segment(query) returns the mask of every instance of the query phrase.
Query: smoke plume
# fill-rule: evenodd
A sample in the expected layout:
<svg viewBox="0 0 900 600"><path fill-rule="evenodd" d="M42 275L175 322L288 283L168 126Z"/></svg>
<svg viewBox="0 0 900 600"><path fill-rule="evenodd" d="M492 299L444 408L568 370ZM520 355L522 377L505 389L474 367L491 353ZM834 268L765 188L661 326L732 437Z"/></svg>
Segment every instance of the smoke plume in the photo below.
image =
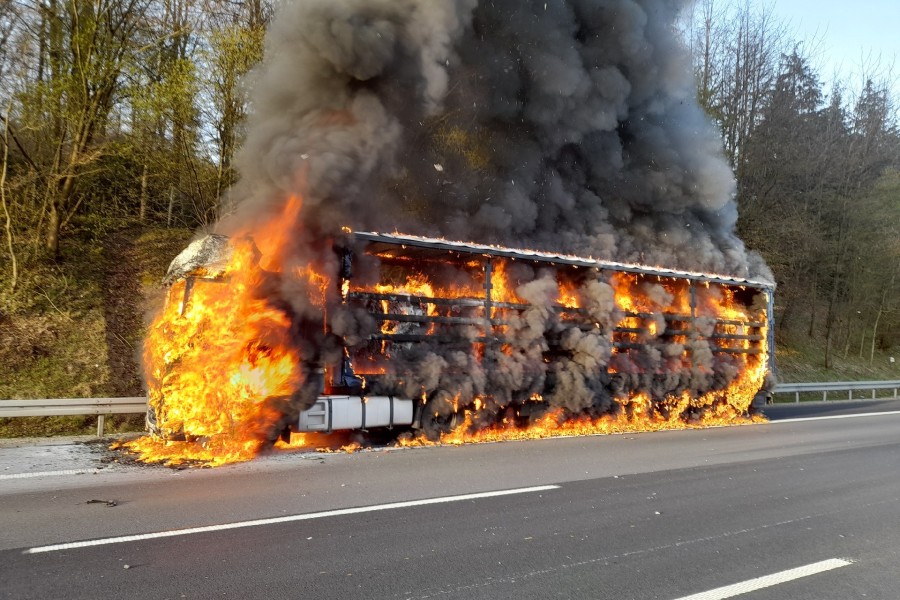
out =
<svg viewBox="0 0 900 600"><path fill-rule="evenodd" d="M252 79L253 107L246 141L237 162L242 178L231 195L237 210L221 229L269 217L292 194L304 197L297 224L298 256L313 251L320 238L345 226L358 230L392 231L562 251L608 259L757 277L761 262L750 257L733 232L737 216L734 178L722 155L720 137L697 104L689 57L673 27L683 0L305 0L283 4L267 36L266 59Z"/></svg>
<svg viewBox="0 0 900 600"><path fill-rule="evenodd" d="M674 27L683 0L296 0L283 3L267 35L265 60L252 77L252 109L247 138L236 161L241 178L231 193L232 213L218 227L224 234L249 231L277 216L292 219L289 244L279 250L284 272L311 264L335 274L341 265L331 243L342 229L404 233L558 252L740 277L770 278L765 267L736 236L735 182L716 131L697 103L689 56ZM688 391L695 395L727 385L740 371L737 357L721 356L703 339L661 340L668 323L661 316L633 341L635 352L615 352L612 331L622 319L611 283L587 280L578 287L579 304L590 318L589 328L564 323L554 309L559 289L553 274L517 264L509 276L517 296L531 306L506 320L503 352L487 347L479 359L455 346L427 341L391 356L394 371L381 379L386 393L430 397L436 413L446 414L477 400L486 404L483 414L496 416L512 404L542 394L546 403L572 411L624 410L626 390L645 390L657 401ZM302 282L278 276L264 294L278 298L299 331L313 331L322 314ZM327 319L330 332L351 346L364 343L377 328L374 319L358 307L332 306ZM303 338L300 355L313 362L340 359L340 344L321 338ZM658 312L673 301L663 285L643 285L650 312ZM363 256L353 270L361 282L377 271ZM299 197L301 208L284 216L284 205Z"/></svg>

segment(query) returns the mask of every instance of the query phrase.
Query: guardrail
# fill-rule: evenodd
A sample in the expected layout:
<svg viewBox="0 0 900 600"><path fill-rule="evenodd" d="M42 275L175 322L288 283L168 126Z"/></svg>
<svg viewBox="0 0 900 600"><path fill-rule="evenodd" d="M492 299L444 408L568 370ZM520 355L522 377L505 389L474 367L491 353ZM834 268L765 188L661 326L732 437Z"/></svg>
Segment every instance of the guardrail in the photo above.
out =
<svg viewBox="0 0 900 600"><path fill-rule="evenodd" d="M12 417L98 415L97 430L97 436L102 437L105 423L105 414L133 414L146 413L148 405L146 397L128 397L126 398L97 398L63 399L17 400L0 400L0 418Z"/></svg>
<svg viewBox="0 0 900 600"><path fill-rule="evenodd" d="M772 392L774 394L782 394L791 393L795 394L795 402L800 402L800 394L810 392L822 392L822 401L828 401L828 392L847 392L849 401L854 399L854 392L871 390L871 398L875 399L878 390L893 390L893 398L898 398L898 389L900 389L900 381L854 381L850 382L829 382L807 383L793 383L777 384Z"/></svg>
<svg viewBox="0 0 900 600"><path fill-rule="evenodd" d="M97 436L103 436L106 414L135 414L146 413L148 406L146 397L124 397L120 398L45 399L35 400L0 400L0 418L39 416L55 416L98 415ZM795 402L800 402L800 393L821 392L823 401L828 399L828 392L847 392L849 401L854 399L854 391L871 391L874 400L878 390L893 390L893 398L897 399L900 388L900 381L856 381L851 382L785 383L776 385L773 394L795 394Z"/></svg>

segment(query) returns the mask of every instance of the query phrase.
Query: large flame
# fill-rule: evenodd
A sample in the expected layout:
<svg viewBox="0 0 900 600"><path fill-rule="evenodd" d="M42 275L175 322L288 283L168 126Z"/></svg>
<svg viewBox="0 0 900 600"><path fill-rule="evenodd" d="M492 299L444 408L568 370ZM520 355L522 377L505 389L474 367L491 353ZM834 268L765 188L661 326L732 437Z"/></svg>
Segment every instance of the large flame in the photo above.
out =
<svg viewBox="0 0 900 600"><path fill-rule="evenodd" d="M212 466L249 459L273 441L274 428L290 410L290 399L303 384L303 371L289 313L265 294L273 278L290 278L304 284L309 304L324 309L327 292L334 280L309 265L286 272L280 255L300 212L300 199L292 199L281 214L255 232L232 237L232 254L223 276L214 279L197 277L180 281L169 290L169 301L148 332L145 353L150 400L160 433L125 444L145 461L177 464L188 461ZM768 359L765 312L737 302L732 287L616 272L609 279L615 303L614 320L603 325L615 347L606 368L612 377L664 376L681 373L711 375L710 366L695 363L690 344L700 338L714 339L734 373L726 387L698 394L688 391L652 398L649 393L625 389L615 397L612 410L597 417L553 407L528 419L507 411L496 419L480 414L492 405L488 398L452 399L454 429L436 441L417 433L401 435L398 445L455 444L591 434L689 428L753 422L760 417L747 417L751 402L765 381ZM470 278L442 284L429 277L426 264L392 271L387 281L354 290L350 282L343 282L341 294L345 301L351 292L368 292L380 299L372 309L387 315L438 317L418 331L432 335L453 310L428 299L490 300L498 313L480 317L485 323L526 305L502 261L486 272L477 261L465 265ZM546 297L561 319L575 326L586 317L580 285L561 276ZM361 446L343 436L294 435L291 444L277 446L352 451ZM671 351L649 374L631 358L631 351L664 336ZM379 352L355 363L357 375L374 377L391 369L390 346L382 341ZM405 331L403 321L383 320L380 329L385 338ZM472 352L480 358L484 350L473 341ZM380 258L403 262L406 258L384 255ZM540 404L544 399L535 392L530 400ZM497 332L507 332L502 317Z"/></svg>
<svg viewBox="0 0 900 600"><path fill-rule="evenodd" d="M553 409L523 425L518 415L510 415L487 427L479 414L488 403L479 398L463 409L458 395L452 399L454 429L436 441L419 434L401 437L397 443L402 446L473 443L564 436L678 429L743 424L764 421L765 417L749 414L752 401L764 384L768 368L767 319L763 308L755 309L736 301L734 290L726 286L703 283L691 284L687 279L644 277L619 271L610 278L620 316L615 325L619 328L613 336L616 341L640 345L667 333L672 346L682 346L681 354L661 361L652 375L664 375L681 372L712 375L710 365L695 364L688 343L703 337L726 355L735 374L724 388L697 394L687 391L652 400L647 392L635 392L616 398L614 410L596 417ZM418 273L395 285L380 284L376 291L383 294L410 295L420 298L483 297L480 280L447 290ZM524 301L519 297L503 263L494 264L490 290L491 302L521 305ZM555 303L558 308L578 311L581 307L578 286L563 279L558 281ZM609 373L617 373L620 367L635 375L647 374L628 359L629 351L616 348L608 368ZM382 333L392 333L394 325L386 321L382 327ZM398 308L384 305L384 313L397 312ZM426 304L428 315L435 314L435 306ZM705 336L698 333L698 328L708 329Z"/></svg>
<svg viewBox="0 0 900 600"><path fill-rule="evenodd" d="M156 415L160 436L147 436L124 445L139 454L142 461L172 464L191 461L214 465L251 459L266 444L284 409L280 404L301 386L300 356L289 338L291 321L283 309L272 306L260 291L267 278L276 277L280 271L279 246L300 209L300 201L294 197L281 214L250 239L244 235L233 238L231 258L221 278L181 280L169 290L168 301L147 332L144 357L150 405Z"/></svg>

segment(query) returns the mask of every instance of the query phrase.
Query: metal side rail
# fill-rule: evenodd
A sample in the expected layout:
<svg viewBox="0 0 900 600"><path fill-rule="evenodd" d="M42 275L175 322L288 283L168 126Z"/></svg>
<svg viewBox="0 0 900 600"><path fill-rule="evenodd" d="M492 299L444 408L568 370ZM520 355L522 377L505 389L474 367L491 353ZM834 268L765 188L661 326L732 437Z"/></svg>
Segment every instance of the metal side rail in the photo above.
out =
<svg viewBox="0 0 900 600"><path fill-rule="evenodd" d="M97 435L102 437L105 421L105 414L138 414L147 412L148 404L146 397L126 397L122 398L101 398L0 400L0 418L43 416L98 415Z"/></svg>
<svg viewBox="0 0 900 600"><path fill-rule="evenodd" d="M876 399L878 390L893 390L893 398L898 398L898 390L900 390L900 381L853 381L849 382L826 382L804 383L789 383L777 384L772 392L774 394L795 394L795 402L800 402L800 393L818 392L822 393L822 401L828 401L828 392L846 392L849 400L854 400L854 392L871 391L871 399Z"/></svg>

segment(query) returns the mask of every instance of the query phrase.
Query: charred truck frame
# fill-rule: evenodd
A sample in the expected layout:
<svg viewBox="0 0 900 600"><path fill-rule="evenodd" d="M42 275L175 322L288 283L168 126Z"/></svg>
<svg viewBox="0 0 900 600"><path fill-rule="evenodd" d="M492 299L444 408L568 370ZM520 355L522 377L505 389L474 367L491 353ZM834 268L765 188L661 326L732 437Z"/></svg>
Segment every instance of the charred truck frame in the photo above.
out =
<svg viewBox="0 0 900 600"><path fill-rule="evenodd" d="M606 367L596 374L599 396L597 411L610 409L613 398L625 398L635 387L652 388L667 375L660 371L643 374L640 385L634 384L636 368L622 369L622 365L639 365L642 354L666 348L684 348L676 360L689 366L692 361L692 343L701 340L718 361L763 361L767 374L772 370L774 339L772 324L774 285L767 282L605 261L596 259L395 234L355 232L335 248L339 254L341 298L346 309L367 314L375 332L350 343L343 337L343 358L321 366L320 395L290 428L298 432L318 432L412 425L433 439L456 426L463 409L484 403L469 390L461 399L458 390L410 388L405 368L428 347L444 354L455 350L476 358L485 371L501 367L492 363L499 352L512 352L507 336L511 322L531 310L545 310L543 338L535 341L544 364L571 354L560 340L561 332L573 327L600 335L607 343ZM558 296L539 307L497 287L514 287L510 273L524 266L534 274L555 279L560 290L576 290L589 281L627 283L633 290L649 284L673 293L666 308L635 304L630 308L619 305L603 318L578 302ZM544 399L559 383L547 375L496 403L493 413L520 419L534 418L548 409ZM701 297L727 295L750 319L707 312ZM436 283L439 270L456 282L445 287ZM353 275L357 270L370 272L368 285ZM373 268L379 281L371 281Z"/></svg>
<svg viewBox="0 0 900 600"><path fill-rule="evenodd" d="M287 403L295 407L284 416L289 424L280 434L411 426L435 440L462 421L461 415L477 413L478 426L512 419L522 424L555 408L594 416L625 410L640 393L654 411L672 411L672 398L685 398L676 414L691 414L690 400L712 393L720 403L739 373L753 367L755 375L740 397L764 397L773 369L773 284L762 281L606 261L582 257L396 234L349 232L334 244L338 272L328 278L339 287L322 320L305 324L307 347L316 349L302 358L303 386ZM228 254L229 238L209 235L207 257L170 277L184 280L182 312L196 285L205 282L225 283L222 258ZM340 331L338 319L355 324ZM590 337L587 351L577 345ZM517 383L510 383L512 370L518 373ZM147 419L155 431L153 409ZM433 375L421 375L430 364Z"/></svg>

